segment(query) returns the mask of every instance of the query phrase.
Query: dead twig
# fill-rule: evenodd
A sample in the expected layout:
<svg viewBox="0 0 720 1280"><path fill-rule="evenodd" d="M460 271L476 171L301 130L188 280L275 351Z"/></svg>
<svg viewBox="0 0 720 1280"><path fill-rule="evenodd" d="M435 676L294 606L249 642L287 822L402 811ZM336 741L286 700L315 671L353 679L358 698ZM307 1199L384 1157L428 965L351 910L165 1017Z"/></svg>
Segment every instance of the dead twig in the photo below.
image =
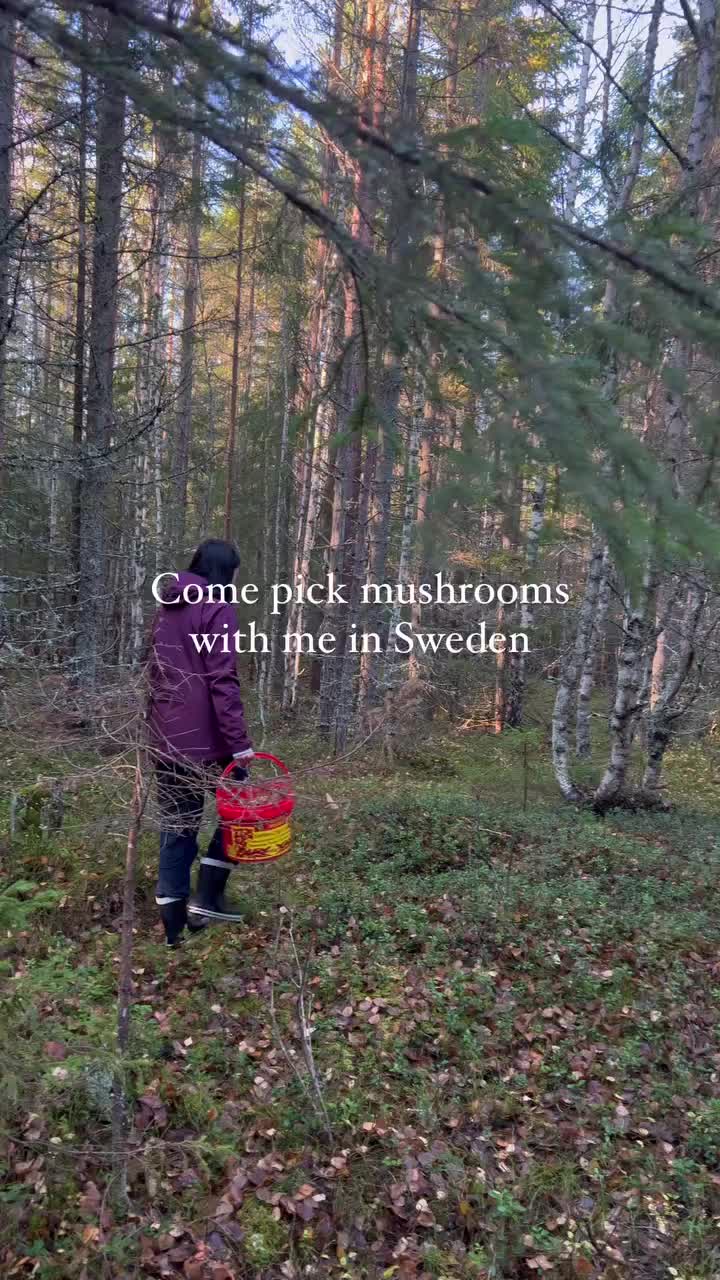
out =
<svg viewBox="0 0 720 1280"><path fill-rule="evenodd" d="M273 954L276 968L283 936L289 943L292 965L289 981L295 993L294 1005L302 1059L306 1071L301 1071L295 1052L290 1049L283 1036L278 1023L275 999L275 982L271 980L269 1002L271 1025L276 1042L316 1116L321 1123L329 1142L333 1142L334 1138L312 1045L312 997L308 990L308 976L312 957L301 960L294 933L292 917L287 908L281 907Z"/></svg>

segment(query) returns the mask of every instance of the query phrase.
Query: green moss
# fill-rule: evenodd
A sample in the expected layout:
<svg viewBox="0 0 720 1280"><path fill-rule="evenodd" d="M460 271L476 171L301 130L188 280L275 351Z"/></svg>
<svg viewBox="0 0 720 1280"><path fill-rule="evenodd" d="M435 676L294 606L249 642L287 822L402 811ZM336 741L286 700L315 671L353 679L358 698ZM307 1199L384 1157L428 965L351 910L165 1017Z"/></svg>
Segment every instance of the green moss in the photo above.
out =
<svg viewBox="0 0 720 1280"><path fill-rule="evenodd" d="M245 1234L242 1243L244 1253L249 1264L258 1268L265 1268L277 1263L286 1258L290 1247L290 1235L288 1226L282 1221L275 1220L269 1207L253 1199L245 1202L239 1214L240 1223Z"/></svg>
<svg viewBox="0 0 720 1280"><path fill-rule="evenodd" d="M688 1138L688 1152L693 1156L700 1158L710 1165L715 1166L720 1166L720 1099L715 1098L710 1100L695 1112L691 1120Z"/></svg>

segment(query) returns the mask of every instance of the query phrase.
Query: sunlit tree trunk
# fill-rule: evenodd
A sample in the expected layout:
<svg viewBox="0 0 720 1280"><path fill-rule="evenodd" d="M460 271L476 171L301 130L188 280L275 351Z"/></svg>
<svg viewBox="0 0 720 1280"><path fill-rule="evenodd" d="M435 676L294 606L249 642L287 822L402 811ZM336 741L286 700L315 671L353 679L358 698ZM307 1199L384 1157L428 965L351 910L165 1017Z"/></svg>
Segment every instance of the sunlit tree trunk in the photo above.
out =
<svg viewBox="0 0 720 1280"><path fill-rule="evenodd" d="M142 293L142 321L136 389L136 419L138 426L136 493L136 519L129 573L130 631L130 661L133 666L139 665L144 647L143 595L149 560L157 573L164 550L162 494L161 421L162 403L166 392L164 372L163 313L167 260L167 138L157 130L154 137L154 158ZM153 535L149 546L151 527Z"/></svg>
<svg viewBox="0 0 720 1280"><path fill-rule="evenodd" d="M193 431L193 413L197 335L196 330L200 282L200 235L203 207L203 140L200 132L192 135L190 147L190 177L186 219L179 372L172 457L173 549L179 562L186 549L186 536L189 472L189 463ZM193 0L191 23L200 27L205 12L211 17L211 5L204 5L204 0Z"/></svg>
<svg viewBox="0 0 720 1280"><path fill-rule="evenodd" d="M233 340L231 366L231 386L226 448L225 470L224 537L229 540L232 535L237 427L240 381L241 326L243 291L244 251L247 181L245 171L238 165L236 170L239 183L235 287L232 329Z"/></svg>
<svg viewBox="0 0 720 1280"><path fill-rule="evenodd" d="M392 483L398 439L398 412L404 372L401 353L390 316L386 324L391 331L391 340L386 339L378 381L377 409L378 439L370 520L369 581L379 584L385 579L390 542ZM422 0L410 0L406 33L398 124L403 136L413 141L417 130L417 92L418 60L422 23ZM409 270L414 243L412 224L412 193L403 187L394 197L391 221L395 233L388 250L388 259L392 267ZM359 710L380 700L382 689L379 675L383 659L371 645L360 661ZM380 635L383 615L382 605L373 605L366 610L366 631ZM384 41L388 33L388 13L385 7L381 24ZM376 110L376 124L381 123ZM379 94L377 101L382 106L382 98Z"/></svg>
<svg viewBox="0 0 720 1280"><path fill-rule="evenodd" d="M287 524L287 490L286 475L288 463L288 448L291 407L291 395L288 372L290 357L288 335L288 317L284 312L281 323L280 359L282 364L283 398L280 441L277 459L277 477L272 528L273 572L272 582L279 582L283 555L284 530ZM280 626L280 616L276 614L271 618L270 653L263 656L260 667L261 701L266 705L272 688L273 656L277 649Z"/></svg>
<svg viewBox="0 0 720 1280"><path fill-rule="evenodd" d="M200 272L199 260L203 161L201 135L195 134L192 143L189 200L185 246L185 259L180 349L180 360L173 464L175 523L174 545L176 556L181 557L185 552L188 490L188 473L192 434L196 336L195 329L197 316Z"/></svg>
<svg viewBox="0 0 720 1280"><path fill-rule="evenodd" d="M308 463L308 481L304 491L304 510L300 522L302 533L295 577L305 588L310 580L312 557L315 546L323 492L326 483L328 468L328 448L334 410L328 387L330 368L329 355L336 350L339 309L331 306L327 316L328 334L321 349L320 361L321 367L318 392L320 400L315 416L312 441ZM283 710L293 711L297 703L299 679L302 659L299 652L287 654L283 694ZM290 610L288 628L292 633L304 631L306 612L304 603L298 601Z"/></svg>
<svg viewBox="0 0 720 1280"><path fill-rule="evenodd" d="M426 565L426 524L428 519L433 478L433 455L440 412L439 394L437 380L440 370L440 352L435 342L430 357L430 368L423 414L423 424L419 448L419 464L416 521L416 584L422 580ZM450 14L450 23L446 54L446 81L444 111L446 128L451 129L455 123L459 59L459 28L462 0L457 0ZM439 282L445 277L448 227L447 212L442 207L439 214L439 223L433 242L433 275ZM417 631L422 626L422 606L417 596L410 610L413 629ZM408 670L410 678L418 678L421 673L421 664L415 647L409 658ZM433 303L433 316L438 314Z"/></svg>
<svg viewBox="0 0 720 1280"><path fill-rule="evenodd" d="M324 663L321 702L325 713L332 703L333 742L336 753L343 749L349 732L352 709L355 656L350 650L350 636L358 615L360 580L364 576L366 545L363 514L368 504L367 485L363 483L363 438L368 406L358 285L357 278L346 271L343 282L345 363L342 390L342 418L337 427L345 438L338 449L333 507L332 554L338 579L344 588L345 601L330 611L337 648L333 659ZM377 36L378 0L368 0L362 35L363 52L359 88L359 114L361 121L372 122L379 83ZM354 160L353 198L350 226L351 236L362 249L368 250L372 241L372 221L376 205L375 192L368 185L364 162Z"/></svg>
<svg viewBox="0 0 720 1280"><path fill-rule="evenodd" d="M323 494L328 483L330 442L336 422L335 396L331 392L331 380L335 377L342 327L342 308L335 280L338 264L336 253L325 235L318 235L315 248L307 359L298 390L298 410L306 419L306 441L298 476L293 577L305 589L309 581L322 510ZM344 6L342 0L334 0L333 27L327 73L328 91L339 96L342 88L341 79L344 31ZM338 166L335 146L326 134L323 140L320 204L324 211L331 211L337 202L334 187ZM297 704L302 657L299 652L287 652L284 668L282 702L284 711L294 711ZM304 631L306 612L304 603L295 601L288 612L288 631L296 633ZM323 660L322 669L326 682L319 713L325 732L329 731L330 702L328 674L331 664Z"/></svg>

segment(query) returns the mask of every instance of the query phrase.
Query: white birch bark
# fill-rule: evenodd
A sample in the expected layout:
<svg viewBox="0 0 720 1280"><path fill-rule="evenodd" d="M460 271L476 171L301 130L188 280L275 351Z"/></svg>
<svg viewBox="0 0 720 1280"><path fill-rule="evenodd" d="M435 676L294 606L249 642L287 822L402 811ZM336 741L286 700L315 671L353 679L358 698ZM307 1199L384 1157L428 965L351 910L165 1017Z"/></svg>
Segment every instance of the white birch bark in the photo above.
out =
<svg viewBox="0 0 720 1280"><path fill-rule="evenodd" d="M654 615L655 594L657 585L652 557L645 570L638 601L634 608L628 603L624 617L623 638L618 656L618 671L615 696L610 719L610 755L604 774L593 796L593 806L599 812L603 812L623 798L627 780L633 736L634 720L639 708L639 695L643 673L643 652L647 637L648 622Z"/></svg>
<svg viewBox="0 0 720 1280"><path fill-rule="evenodd" d="M612 570L608 547L604 546L603 564L591 630L579 677L576 717L576 754L578 758L587 759L591 756L590 708L595 679L595 672L598 650L603 634L603 630L608 611L612 585Z"/></svg>
<svg viewBox="0 0 720 1280"><path fill-rule="evenodd" d="M556 779L564 798L575 802L582 799L582 794L573 781L570 770L570 721L572 700L589 645L598 597L607 555L606 545L602 537L595 534L592 544L584 597L580 608L573 650L563 665L552 717L552 747L553 765Z"/></svg>
<svg viewBox="0 0 720 1280"><path fill-rule="evenodd" d="M570 777L569 758L569 730L570 702L584 673L583 697L587 706L591 698L594 661L592 650L593 625L604 571L609 569L607 545L600 531L594 531L589 573L580 614L573 658L561 676L553 717L553 758L556 777L562 793L569 799L577 800L581 795ZM621 186L611 210L611 219L622 217L628 210L639 175L657 49L659 26L665 0L653 0L644 51L641 88L636 100L636 118L631 139L628 161ZM614 741L616 730L624 734L625 715L618 710L610 719L611 744L609 765L604 776L621 777L620 759L624 756L629 758L629 745L625 749L624 740ZM603 299L603 315L608 321L615 318L617 299L616 269L610 268ZM603 393L610 402L616 401L619 372L617 358L613 353L606 366ZM624 707L621 685L628 684L627 673L619 669L615 702L616 708ZM624 630L629 642L637 628L629 622L636 614L631 610ZM637 652L638 670L633 676L639 683L641 653ZM612 785L609 780L603 789L609 794ZM636 651L629 646L628 655Z"/></svg>

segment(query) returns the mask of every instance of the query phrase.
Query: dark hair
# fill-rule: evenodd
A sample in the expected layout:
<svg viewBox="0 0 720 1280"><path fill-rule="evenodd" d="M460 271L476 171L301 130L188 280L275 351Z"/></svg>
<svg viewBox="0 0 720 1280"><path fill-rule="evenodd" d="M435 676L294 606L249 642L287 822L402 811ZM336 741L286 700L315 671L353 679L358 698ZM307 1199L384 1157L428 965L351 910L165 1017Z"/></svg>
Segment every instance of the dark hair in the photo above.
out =
<svg viewBox="0 0 720 1280"><path fill-rule="evenodd" d="M231 543L218 539L208 539L199 545L193 556L189 566L189 571L203 577L211 584L229 585L240 564L240 558L236 547Z"/></svg>

